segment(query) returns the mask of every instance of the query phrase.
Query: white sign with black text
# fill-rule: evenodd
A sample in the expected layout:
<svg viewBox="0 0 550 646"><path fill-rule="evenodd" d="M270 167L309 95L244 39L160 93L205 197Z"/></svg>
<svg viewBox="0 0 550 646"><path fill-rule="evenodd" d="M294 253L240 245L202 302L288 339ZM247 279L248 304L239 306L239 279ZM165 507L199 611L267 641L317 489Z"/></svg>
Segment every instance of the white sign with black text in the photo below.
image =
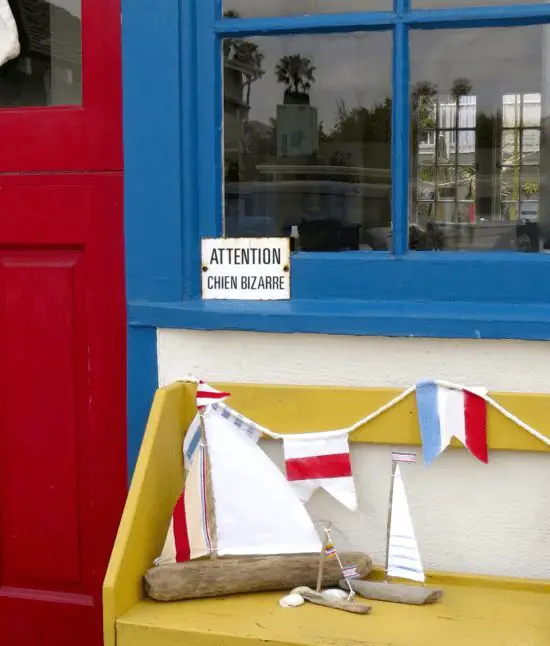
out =
<svg viewBox="0 0 550 646"><path fill-rule="evenodd" d="M290 300L290 242L288 238L219 238L219 239L202 239L202 299L251 300Z"/></svg>

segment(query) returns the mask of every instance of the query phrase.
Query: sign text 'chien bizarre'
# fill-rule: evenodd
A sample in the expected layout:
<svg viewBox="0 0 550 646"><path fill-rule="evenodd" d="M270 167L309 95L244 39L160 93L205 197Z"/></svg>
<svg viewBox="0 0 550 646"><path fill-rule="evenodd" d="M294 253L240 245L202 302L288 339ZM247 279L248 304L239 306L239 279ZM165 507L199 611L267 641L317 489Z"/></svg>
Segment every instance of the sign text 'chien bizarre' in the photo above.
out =
<svg viewBox="0 0 550 646"><path fill-rule="evenodd" d="M288 238L222 238L218 239L203 239L202 244L202 299L253 300L286 300L290 298L290 243Z"/></svg>

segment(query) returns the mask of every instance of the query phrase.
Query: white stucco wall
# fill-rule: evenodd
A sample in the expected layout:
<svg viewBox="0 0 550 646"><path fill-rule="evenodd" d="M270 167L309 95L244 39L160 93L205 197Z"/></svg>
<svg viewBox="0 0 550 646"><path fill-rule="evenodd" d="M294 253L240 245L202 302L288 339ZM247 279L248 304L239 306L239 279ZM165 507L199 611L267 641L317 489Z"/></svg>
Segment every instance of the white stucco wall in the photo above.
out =
<svg viewBox="0 0 550 646"><path fill-rule="evenodd" d="M406 387L421 378L434 377L471 385L483 385L492 390L523 392L550 392L550 344L533 342L408 339L160 330L158 334L159 383L163 385L194 375L204 379L259 383ZM550 579L550 456L539 454L492 452L489 466L480 464L462 450L449 450L428 470L421 463L403 466L403 474L421 553L427 569L508 575ZM316 494L308 508L315 519L331 519L335 525L334 536L337 546L363 550L372 555L377 563L383 563L390 466L390 448L385 446L353 445L352 461L360 503L359 513L351 514L322 492ZM281 446L270 441L265 448L282 464ZM550 437L550 420L547 428L537 429Z"/></svg>

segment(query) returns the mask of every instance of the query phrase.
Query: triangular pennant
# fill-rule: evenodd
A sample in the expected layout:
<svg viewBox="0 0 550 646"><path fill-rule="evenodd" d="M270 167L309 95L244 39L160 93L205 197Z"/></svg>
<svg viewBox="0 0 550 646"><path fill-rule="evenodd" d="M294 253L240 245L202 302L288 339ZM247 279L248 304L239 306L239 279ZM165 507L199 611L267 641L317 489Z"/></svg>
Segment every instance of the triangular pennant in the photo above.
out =
<svg viewBox="0 0 550 646"><path fill-rule="evenodd" d="M433 381L423 381L416 386L416 394L419 424L422 437L425 464L429 466L449 445L453 437L458 439L470 452L473 456L484 463L488 463L487 430L487 405L482 395L487 392L483 389L456 389L442 386Z"/></svg>
<svg viewBox="0 0 550 646"><path fill-rule="evenodd" d="M318 488L324 489L337 500L352 511L357 510L357 497L352 472L348 438L347 434L339 436L326 437L325 433L316 433L297 439L291 436L283 439L285 462L287 478L295 490L301 501L307 502Z"/></svg>
<svg viewBox="0 0 550 646"><path fill-rule="evenodd" d="M197 407L200 410L206 406L218 403L230 396L230 393L220 391L210 386L201 380L197 387L196 399Z"/></svg>

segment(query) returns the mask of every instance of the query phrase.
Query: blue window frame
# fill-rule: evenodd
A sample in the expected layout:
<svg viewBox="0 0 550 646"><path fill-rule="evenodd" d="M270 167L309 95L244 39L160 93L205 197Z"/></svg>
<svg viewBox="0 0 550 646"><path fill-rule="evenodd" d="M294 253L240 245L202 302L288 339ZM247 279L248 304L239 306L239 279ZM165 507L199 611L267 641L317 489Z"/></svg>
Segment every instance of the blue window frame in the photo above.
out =
<svg viewBox="0 0 550 646"><path fill-rule="evenodd" d="M411 112L409 44L412 31L537 25L550 23L550 3L432 9L413 9L407 0L394 0L393 12L365 12L260 18L222 19L222 0L154 0L123 1L127 276L130 326L135 329L155 327L250 330L266 332L309 332L364 335L487 338L550 339L550 256L546 253L408 251L408 216ZM383 30L393 33L392 79L391 198L392 248L388 252L301 253L292 258L292 300L287 302L238 302L202 301L200 297L200 239L222 234L222 78L221 43L224 38L310 34L341 34Z"/></svg>

